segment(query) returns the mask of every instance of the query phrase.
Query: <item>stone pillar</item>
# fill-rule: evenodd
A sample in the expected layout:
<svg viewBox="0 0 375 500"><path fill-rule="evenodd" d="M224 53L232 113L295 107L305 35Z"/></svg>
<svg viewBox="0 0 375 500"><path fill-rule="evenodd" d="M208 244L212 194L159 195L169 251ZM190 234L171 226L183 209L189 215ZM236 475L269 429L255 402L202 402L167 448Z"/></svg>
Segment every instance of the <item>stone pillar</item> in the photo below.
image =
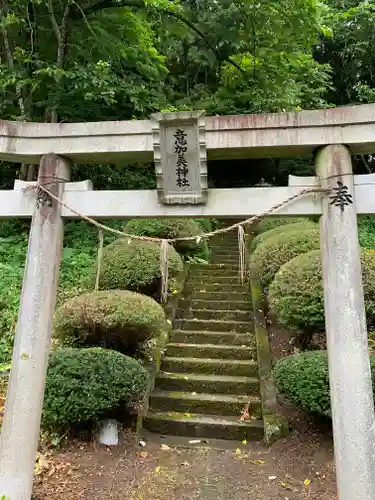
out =
<svg viewBox="0 0 375 500"><path fill-rule="evenodd" d="M63 240L63 223L60 213L60 205L43 192L37 191L36 206L32 221L17 325L16 329L10 378L0 442L0 497L4 494L12 500L31 500L35 458L39 439L41 414L43 405L45 380L51 341L51 334ZM54 195L63 196L64 184L61 180L69 180L70 172L70 162L51 153L42 157L39 172L39 183L44 184ZM61 182L53 182L53 178L59 179Z"/></svg>
<svg viewBox="0 0 375 500"><path fill-rule="evenodd" d="M316 160L316 171L323 187L331 190L329 195L323 197L323 215L321 219L321 238L326 328L334 442L339 500L372 500L375 496L375 429L374 408L368 347L368 343L361 270L360 253L357 230L357 221L350 151L343 145L331 145L323 148L318 152Z"/></svg>

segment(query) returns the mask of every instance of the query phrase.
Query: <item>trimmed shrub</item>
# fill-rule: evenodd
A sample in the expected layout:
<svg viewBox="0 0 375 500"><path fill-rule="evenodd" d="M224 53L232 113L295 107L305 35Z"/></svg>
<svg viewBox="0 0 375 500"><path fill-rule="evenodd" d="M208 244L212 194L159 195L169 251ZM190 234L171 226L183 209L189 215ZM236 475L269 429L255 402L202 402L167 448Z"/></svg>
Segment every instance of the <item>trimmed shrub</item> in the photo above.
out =
<svg viewBox="0 0 375 500"><path fill-rule="evenodd" d="M311 351L287 357L280 360L274 368L273 373L278 390L287 397L290 401L306 410L326 416L331 416L329 380L329 376L327 354L325 351ZM373 384L373 393L375 388L374 382L375 370L375 356L370 354L370 360Z"/></svg>
<svg viewBox="0 0 375 500"><path fill-rule="evenodd" d="M66 343L77 346L99 346L117 350L123 353L132 352L142 343L151 338L156 338L170 329L166 319L163 307L151 298L137 293L121 290L112 290L87 293L71 299L65 302L57 309L55 317L55 334Z"/></svg>
<svg viewBox="0 0 375 500"><path fill-rule="evenodd" d="M319 249L320 244L319 233L318 229L312 229L303 231L288 231L277 234L267 239L255 249L250 258L250 272L264 290L268 286L281 266L298 255L302 254L315 249Z"/></svg>
<svg viewBox="0 0 375 500"><path fill-rule="evenodd" d="M282 266L276 274L274 279L269 288L269 303L272 312L276 314L281 324L298 331L311 332L324 330L325 326L324 317L324 308L321 255L319 250L315 250L296 257ZM369 327L375 324L375 250L362 250L361 255L362 272L367 320Z"/></svg>
<svg viewBox="0 0 375 500"><path fill-rule="evenodd" d="M145 393L148 381L148 373L139 362L118 352L99 348L76 349L70 348L55 351L51 354L47 374L42 422L45 428L54 429L61 429L77 424L94 422L107 415L110 411L118 409L124 403L130 406L137 404Z"/></svg>
<svg viewBox="0 0 375 500"><path fill-rule="evenodd" d="M165 218L161 219L131 219L126 225L124 231L130 234L168 239L182 237L194 236L204 234L201 225L193 219L171 218ZM175 250L185 257L192 256L207 259L209 254L207 241L203 238L198 244L195 240L177 242L174 244Z"/></svg>
<svg viewBox="0 0 375 500"><path fill-rule="evenodd" d="M266 217L255 226L252 228L252 232L257 234L265 232L274 229L274 228L282 225L286 225L294 223L301 223L305 222L309 220L308 218L300 217Z"/></svg>
<svg viewBox="0 0 375 500"><path fill-rule="evenodd" d="M276 235L283 233L287 231L302 231L312 229L319 229L318 225L310 220L306 219L305 221L288 224L281 225L267 231L263 232L259 234L251 241L251 245L250 250L252 251L259 245L265 241L269 238L273 237Z"/></svg>
<svg viewBox="0 0 375 500"><path fill-rule="evenodd" d="M152 297L156 300L160 300L161 279L160 262L160 246L157 242L132 240L130 244L128 239L120 238L104 248L100 271L99 286L101 290L128 290L144 294ZM181 278L183 271L183 263L180 256L171 245L168 249L169 289L172 291L181 289L182 285ZM93 266L90 279L93 284L96 276L96 266Z"/></svg>

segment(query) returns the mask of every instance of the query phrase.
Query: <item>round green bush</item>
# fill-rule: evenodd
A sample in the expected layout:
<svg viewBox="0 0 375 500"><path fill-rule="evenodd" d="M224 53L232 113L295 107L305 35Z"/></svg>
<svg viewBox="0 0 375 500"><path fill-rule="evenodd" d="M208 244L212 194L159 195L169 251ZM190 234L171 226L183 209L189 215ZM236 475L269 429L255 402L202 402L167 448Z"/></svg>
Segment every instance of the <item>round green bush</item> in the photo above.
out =
<svg viewBox="0 0 375 500"><path fill-rule="evenodd" d="M306 332L323 331L325 327L321 255L319 250L314 250L305 254L297 256L281 267L270 286L268 296L271 311L276 315L280 323L293 329ZM364 290L367 321L369 326L375 325L375 251L363 249L361 253L362 274Z"/></svg>
<svg viewBox="0 0 375 500"><path fill-rule="evenodd" d="M126 225L124 231L129 234L169 239L182 237L195 236L203 234L202 226L193 219L173 218L165 218L161 219L131 219ZM207 240L203 239L197 244L196 240L190 241L179 241L174 243L174 247L179 253L185 257L193 256L198 257L203 259L207 259L209 254Z"/></svg>
<svg viewBox="0 0 375 500"><path fill-rule="evenodd" d="M51 354L47 374L42 422L45 428L53 429L66 428L75 424L93 422L98 420L105 416L112 410L117 410L123 402L130 406L137 404L144 395L148 381L148 373L139 362L118 352L100 348L92 348L82 349L69 348L57 350Z"/></svg>
<svg viewBox="0 0 375 500"><path fill-rule="evenodd" d="M156 301L160 300L161 281L160 260L160 244L156 242L148 241L131 240L130 243L128 238L120 238L104 248L100 271L99 282L99 288L102 290L129 290L153 297ZM180 256L173 247L169 245L168 251L169 287L171 291L180 290L182 286L183 263ZM91 273L90 280L93 284L96 276L96 266L94 266Z"/></svg>
<svg viewBox="0 0 375 500"><path fill-rule="evenodd" d="M280 359L274 368L273 373L278 390L287 397L290 401L306 410L326 416L331 416L328 361L326 351L310 351ZM373 384L373 393L375 388L374 382L375 370L375 356L370 355L370 360Z"/></svg>
<svg viewBox="0 0 375 500"><path fill-rule="evenodd" d="M151 338L157 338L170 329L162 306L151 298L141 294L123 290L112 290L87 293L68 300L57 309L55 316L55 335L71 345L81 346L85 345L100 346L117 350L124 353L134 350L141 343Z"/></svg>
<svg viewBox="0 0 375 500"><path fill-rule="evenodd" d="M301 223L305 222L309 220L308 218L300 217L267 217L262 220L255 226L251 228L253 233L259 234L273 229L277 227L282 225L286 225L294 223Z"/></svg>
<svg viewBox="0 0 375 500"><path fill-rule="evenodd" d="M267 239L255 249L250 258L250 273L263 289L267 288L270 283L281 266L298 255L305 253L314 249L318 249L320 245L319 232L318 228L302 231L288 231L277 234Z"/></svg>
<svg viewBox="0 0 375 500"><path fill-rule="evenodd" d="M302 222L297 222L289 224L281 225L267 231L260 233L256 237L252 239L250 248L253 252L256 247L262 243L269 238L274 237L274 236L287 231L302 231L312 229L319 229L318 225L312 221L307 219Z"/></svg>

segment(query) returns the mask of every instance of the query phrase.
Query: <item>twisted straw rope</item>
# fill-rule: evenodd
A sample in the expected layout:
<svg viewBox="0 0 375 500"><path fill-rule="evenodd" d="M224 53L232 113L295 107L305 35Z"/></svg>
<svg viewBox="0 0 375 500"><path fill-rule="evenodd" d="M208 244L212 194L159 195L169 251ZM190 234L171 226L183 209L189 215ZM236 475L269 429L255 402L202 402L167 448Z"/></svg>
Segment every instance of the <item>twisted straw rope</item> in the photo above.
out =
<svg viewBox="0 0 375 500"><path fill-rule="evenodd" d="M160 261L161 283L161 298L162 302L166 302L168 295L168 244L174 243L178 241L196 241L198 244L203 238L207 239L215 235L226 233L236 229L238 230L239 253L239 276L241 284L244 283L246 251L244 226L252 225L259 221L263 218L299 198L305 195L315 192L328 192L329 190L315 187L302 189L298 192L283 201L276 204L260 214L251 217L245 220L227 227L214 230L214 231L194 236L171 238L160 238L128 234L117 229L111 228L87 216L81 214L64 202L43 185L37 183L36 185L25 188L27 192L29 188L42 191L74 214L98 228L99 232L99 242L97 262L97 271L95 285L95 291L99 290L100 271L104 245L103 230L120 236L129 238L128 244L133 240L151 241L160 243ZM56 179L57 183L62 181Z"/></svg>
<svg viewBox="0 0 375 500"><path fill-rule="evenodd" d="M78 212L73 208L64 202L43 185L38 183L25 189L39 189L66 208L68 210L82 219L97 227L99 229L104 230L123 237L127 237L135 240L152 241L160 243L164 241L171 243L182 241L199 241L204 238L206 239L218 234L222 234L244 226L252 225L267 216L302 196L316 192L327 192L327 189L315 187L301 189L300 191L290 196L283 201L276 204L260 214L256 215L227 227L218 229L213 231L194 236L171 238L161 238L129 234L117 229L112 228Z"/></svg>

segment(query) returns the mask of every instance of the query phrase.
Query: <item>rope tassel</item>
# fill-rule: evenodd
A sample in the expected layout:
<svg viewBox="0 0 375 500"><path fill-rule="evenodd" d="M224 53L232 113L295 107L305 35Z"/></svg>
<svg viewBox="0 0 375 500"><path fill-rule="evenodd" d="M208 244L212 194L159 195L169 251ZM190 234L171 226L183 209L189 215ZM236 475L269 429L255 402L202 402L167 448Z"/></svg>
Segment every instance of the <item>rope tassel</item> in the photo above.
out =
<svg viewBox="0 0 375 500"><path fill-rule="evenodd" d="M101 267L102 259L103 255L104 239L103 230L99 228L98 235L99 241L97 259L97 271L95 285L95 291L99 291L99 286Z"/></svg>
<svg viewBox="0 0 375 500"><path fill-rule="evenodd" d="M245 234L243 226L239 225L238 228L238 235L239 257L239 274L240 282L243 286L245 279L245 265L246 251Z"/></svg>
<svg viewBox="0 0 375 500"><path fill-rule="evenodd" d="M162 303L166 303L168 296L168 247L169 245L168 240L162 239L160 246L160 260L161 282L161 299Z"/></svg>

